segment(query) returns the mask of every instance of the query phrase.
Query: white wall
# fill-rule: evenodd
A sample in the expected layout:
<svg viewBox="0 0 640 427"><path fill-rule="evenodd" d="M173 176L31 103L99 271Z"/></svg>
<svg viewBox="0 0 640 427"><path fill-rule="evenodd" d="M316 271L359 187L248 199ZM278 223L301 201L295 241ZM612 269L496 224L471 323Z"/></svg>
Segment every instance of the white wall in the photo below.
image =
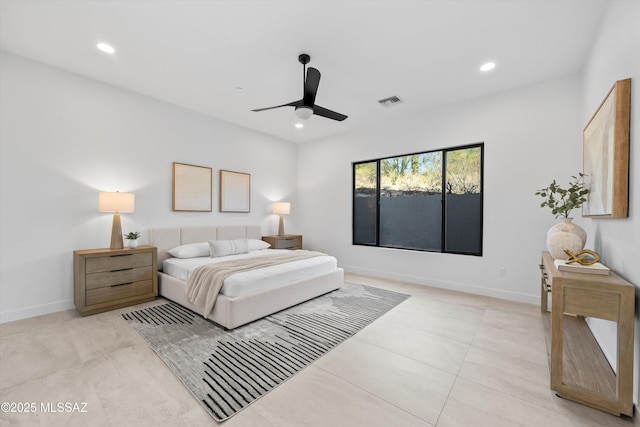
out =
<svg viewBox="0 0 640 427"><path fill-rule="evenodd" d="M136 213L122 215L123 231L143 231L143 242L148 241L148 228L181 225L236 224L262 224L264 234L273 234L277 229L277 217L270 214L271 200L292 200L292 215L286 217L286 230L296 231L296 182L297 146L259 133L7 53L0 53L0 62L0 322L19 319L73 307L73 250L109 246L112 215L97 212L98 191L128 191L136 194ZM172 166L173 161L212 167L213 177L213 213L171 212ZM251 174L251 214L218 213L218 169L227 169Z"/></svg>
<svg viewBox="0 0 640 427"><path fill-rule="evenodd" d="M533 193L555 178L565 183L581 169L581 153L576 149L581 139L580 76L575 76L428 111L399 120L384 123L364 131L302 145L299 150L299 184L300 222L306 245L335 254L341 265L350 271L534 303L539 303L539 262L541 250L545 249L546 230L556 222L550 211L539 207L541 199ZM352 162L467 144L485 142L484 181L484 217L483 256L479 257L356 246L352 246ZM506 276L499 277L499 267L506 267ZM500 69L490 78L500 78Z"/></svg>
<svg viewBox="0 0 640 427"><path fill-rule="evenodd" d="M638 136L640 117L640 2L624 1L610 2L597 39L594 45L584 72L583 87L584 101L582 105L582 123L586 124L616 81L622 79L631 78L631 111L629 185L630 192L629 203L629 217L621 219L588 219L586 229L589 235L590 244L602 257L604 263L636 286L635 358L634 369L634 401L638 403L638 384L640 380L640 320L638 316L640 280L640 151ZM598 321L591 321L590 326L611 362L615 362L616 352L616 325L610 322Z"/></svg>

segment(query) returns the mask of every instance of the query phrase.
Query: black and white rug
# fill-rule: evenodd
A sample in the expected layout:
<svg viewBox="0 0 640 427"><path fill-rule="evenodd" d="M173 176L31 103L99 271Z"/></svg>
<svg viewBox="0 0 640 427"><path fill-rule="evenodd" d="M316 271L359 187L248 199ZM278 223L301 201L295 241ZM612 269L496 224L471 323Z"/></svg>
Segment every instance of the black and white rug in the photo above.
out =
<svg viewBox="0 0 640 427"><path fill-rule="evenodd" d="M224 421L256 400L409 297L409 295L358 284L345 283L342 288L233 330L228 331L173 302L121 315L129 324L154 350L217 421Z"/></svg>

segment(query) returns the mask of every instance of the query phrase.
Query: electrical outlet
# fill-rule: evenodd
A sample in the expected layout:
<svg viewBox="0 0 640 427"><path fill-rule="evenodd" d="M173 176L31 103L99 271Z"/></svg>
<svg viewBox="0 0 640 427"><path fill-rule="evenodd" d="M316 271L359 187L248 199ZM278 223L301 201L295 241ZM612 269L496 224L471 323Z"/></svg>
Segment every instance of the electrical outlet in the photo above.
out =
<svg viewBox="0 0 640 427"><path fill-rule="evenodd" d="M505 277L506 275L506 268L504 267L499 267L498 272L499 277Z"/></svg>

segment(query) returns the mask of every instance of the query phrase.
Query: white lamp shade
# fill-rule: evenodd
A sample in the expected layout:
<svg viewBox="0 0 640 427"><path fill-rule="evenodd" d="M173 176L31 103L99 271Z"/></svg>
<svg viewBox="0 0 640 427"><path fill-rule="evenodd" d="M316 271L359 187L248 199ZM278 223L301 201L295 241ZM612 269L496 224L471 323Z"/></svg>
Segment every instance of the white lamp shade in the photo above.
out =
<svg viewBox="0 0 640 427"><path fill-rule="evenodd" d="M295 112L297 116L301 119L306 120L310 118L313 114L313 109L305 106L295 107Z"/></svg>
<svg viewBox="0 0 640 427"><path fill-rule="evenodd" d="M135 202L135 195L132 193L110 192L99 192L99 212L116 212L121 213L134 212Z"/></svg>
<svg viewBox="0 0 640 427"><path fill-rule="evenodd" d="M290 214L290 203L288 202L275 202L273 205L273 213L276 214L280 215L285 214Z"/></svg>

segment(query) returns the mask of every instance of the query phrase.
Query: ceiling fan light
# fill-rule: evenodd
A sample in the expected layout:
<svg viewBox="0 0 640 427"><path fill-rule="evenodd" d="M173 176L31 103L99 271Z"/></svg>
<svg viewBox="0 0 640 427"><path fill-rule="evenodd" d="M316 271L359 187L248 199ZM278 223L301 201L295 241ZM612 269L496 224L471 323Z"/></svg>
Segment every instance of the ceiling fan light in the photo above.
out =
<svg viewBox="0 0 640 427"><path fill-rule="evenodd" d="M309 119L313 114L313 109L309 107L305 106L300 106L295 108L295 112L298 118L305 120Z"/></svg>

